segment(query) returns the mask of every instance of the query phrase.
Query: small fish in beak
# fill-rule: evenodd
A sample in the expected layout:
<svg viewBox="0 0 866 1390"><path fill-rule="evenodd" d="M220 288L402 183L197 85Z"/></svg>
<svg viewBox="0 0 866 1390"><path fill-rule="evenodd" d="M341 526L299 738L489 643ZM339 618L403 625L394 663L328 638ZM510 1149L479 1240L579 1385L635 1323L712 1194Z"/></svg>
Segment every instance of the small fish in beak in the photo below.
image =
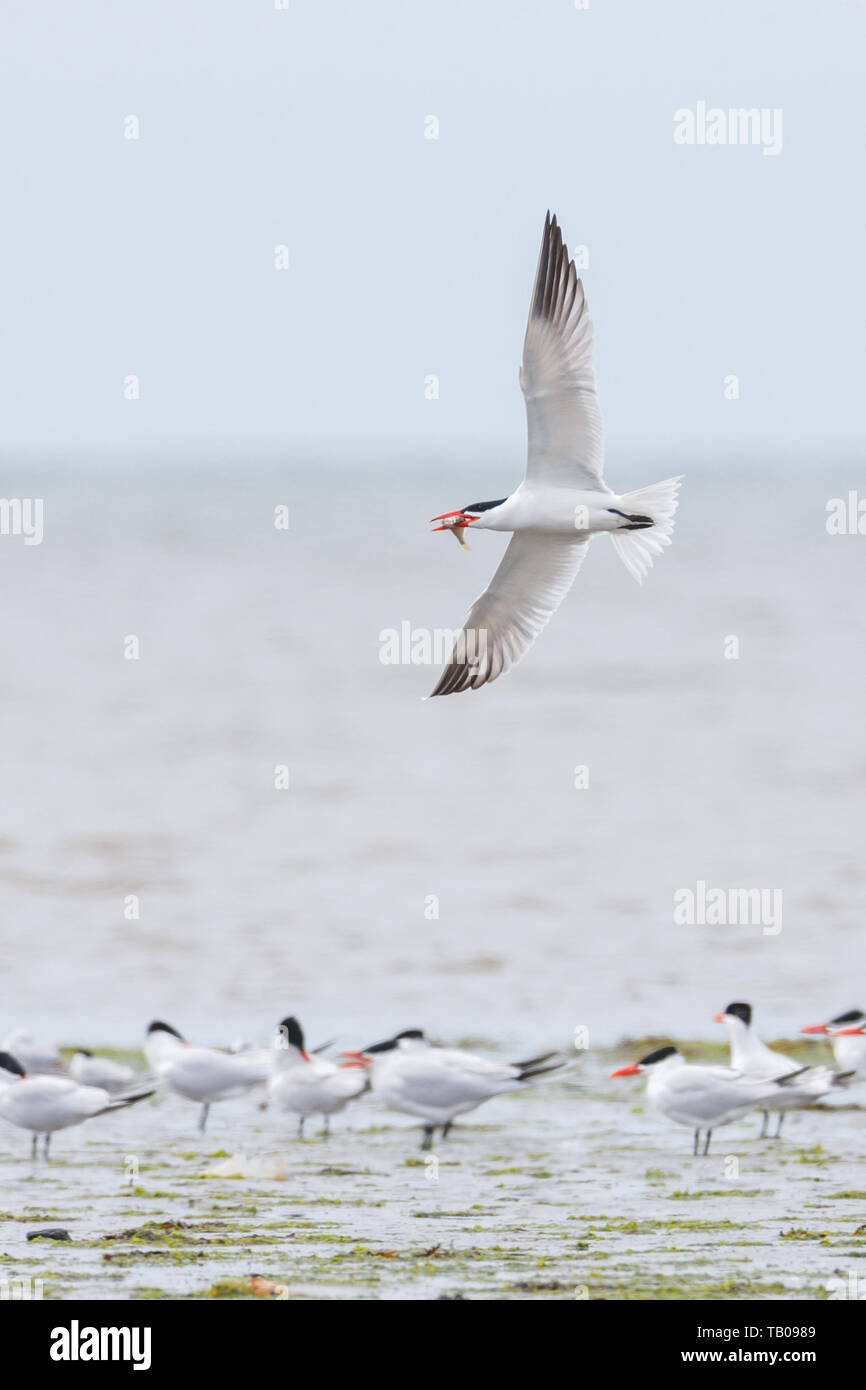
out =
<svg viewBox="0 0 866 1390"><path fill-rule="evenodd" d="M468 526L479 518L459 510L454 512L448 513L432 518L431 521L440 521L444 524L433 528L434 532L439 531L451 530L461 547L467 550L471 549L464 539L464 533Z"/></svg>

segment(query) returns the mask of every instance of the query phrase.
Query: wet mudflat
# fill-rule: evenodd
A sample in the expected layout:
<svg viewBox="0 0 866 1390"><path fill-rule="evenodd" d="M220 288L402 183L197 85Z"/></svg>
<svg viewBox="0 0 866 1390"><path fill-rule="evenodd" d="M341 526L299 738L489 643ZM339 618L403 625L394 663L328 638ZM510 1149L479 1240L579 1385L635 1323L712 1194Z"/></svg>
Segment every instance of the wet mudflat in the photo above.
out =
<svg viewBox="0 0 866 1390"><path fill-rule="evenodd" d="M197 1108L169 1095L55 1136L53 1161L31 1163L28 1134L5 1125L0 1135L0 1295L16 1296L23 1285L47 1298L580 1299L823 1299L866 1274L866 1117L854 1089L837 1108L791 1114L780 1141L760 1140L757 1115L717 1131L708 1157L691 1157L691 1134L648 1111L640 1079L608 1081L605 1074L632 1049L588 1054L565 1079L495 1100L467 1119L430 1156L420 1152L418 1130L366 1099L335 1119L332 1137L296 1139L292 1118L261 1111L250 1099L213 1107L207 1134L197 1134ZM28 1232L58 1225L69 1230L69 1242L27 1241Z"/></svg>

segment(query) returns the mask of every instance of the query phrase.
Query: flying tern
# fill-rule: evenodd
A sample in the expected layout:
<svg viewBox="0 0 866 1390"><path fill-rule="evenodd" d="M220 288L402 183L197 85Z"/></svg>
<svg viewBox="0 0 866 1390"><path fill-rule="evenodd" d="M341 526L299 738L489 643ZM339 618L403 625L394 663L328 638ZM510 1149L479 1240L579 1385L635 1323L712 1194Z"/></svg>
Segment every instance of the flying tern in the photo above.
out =
<svg viewBox="0 0 866 1390"><path fill-rule="evenodd" d="M529 421L525 479L509 497L475 503L436 516L437 530L451 530L464 547L466 529L511 532L512 538L488 588L473 604L433 695L440 696L478 688L498 678L522 658L569 592L595 533L607 532L628 571L640 584L656 556L671 542L680 476L618 496L603 480L604 450L602 414L597 393L593 329L583 289L555 218L547 213L519 373Z"/></svg>

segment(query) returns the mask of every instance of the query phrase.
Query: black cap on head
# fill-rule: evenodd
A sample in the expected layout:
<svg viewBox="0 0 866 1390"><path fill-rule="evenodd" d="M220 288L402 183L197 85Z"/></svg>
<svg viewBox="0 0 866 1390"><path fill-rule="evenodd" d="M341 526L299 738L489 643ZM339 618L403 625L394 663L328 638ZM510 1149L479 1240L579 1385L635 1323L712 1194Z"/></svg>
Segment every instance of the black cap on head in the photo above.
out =
<svg viewBox="0 0 866 1390"><path fill-rule="evenodd" d="M173 1027L164 1021L158 1020L154 1020L148 1025L147 1034L149 1035L156 1032L164 1032L184 1042L184 1040L181 1034Z"/></svg>
<svg viewBox="0 0 866 1390"><path fill-rule="evenodd" d="M648 1054L639 1061L638 1065L643 1067L660 1062L676 1054L678 1050L676 1047L669 1045L658 1049Z"/></svg>
<svg viewBox="0 0 866 1390"><path fill-rule="evenodd" d="M727 1015L731 1015L740 1019L746 1026L750 1026L752 1017L752 1009L749 1004L741 1002L735 1002L728 1005L724 1012Z"/></svg>
<svg viewBox="0 0 866 1390"><path fill-rule="evenodd" d="M503 504L508 498L504 498L472 504L470 504L462 509L464 513L481 513L490 510Z"/></svg>
<svg viewBox="0 0 866 1390"><path fill-rule="evenodd" d="M302 1051L304 1050L304 1034L298 1021L294 1016L290 1016L283 1019L279 1026L279 1031L289 1045L293 1046Z"/></svg>
<svg viewBox="0 0 866 1390"><path fill-rule="evenodd" d="M863 1011L856 1009L852 1009L841 1014L830 1020L831 1027L850 1023L852 1024L856 1023L864 1017Z"/></svg>
<svg viewBox="0 0 866 1390"><path fill-rule="evenodd" d="M26 1076L26 1071L20 1062L8 1052L2 1051L0 1054L0 1068L8 1072L22 1077Z"/></svg>
<svg viewBox="0 0 866 1390"><path fill-rule="evenodd" d="M425 1036L422 1029L409 1029L401 1032L386 1040L362 1049L365 1054L377 1054L386 1052L397 1048L401 1040L406 1039L422 1040Z"/></svg>

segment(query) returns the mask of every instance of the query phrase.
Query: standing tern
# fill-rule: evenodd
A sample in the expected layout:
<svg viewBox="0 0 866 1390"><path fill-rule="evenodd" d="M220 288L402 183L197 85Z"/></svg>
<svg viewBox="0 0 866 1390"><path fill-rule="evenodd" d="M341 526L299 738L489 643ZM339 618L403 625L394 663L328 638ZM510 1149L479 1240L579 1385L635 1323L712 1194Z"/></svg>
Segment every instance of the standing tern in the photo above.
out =
<svg viewBox="0 0 866 1390"><path fill-rule="evenodd" d="M716 1015L716 1021L726 1023L729 1032L731 1066L745 1076L755 1079L785 1079L788 1084L769 1100L763 1108L763 1120L760 1138L766 1137L770 1111L780 1112L774 1137L779 1139L786 1110L805 1108L850 1080L852 1073L836 1073L825 1066L802 1067L792 1059L768 1047L757 1035L752 1026L752 1008L748 1003L735 1002L728 1005L724 1012Z"/></svg>
<svg viewBox="0 0 866 1390"><path fill-rule="evenodd" d="M840 1041L844 1039L851 1041L857 1040L861 1045L866 1044L866 1020L862 1020L853 1026L846 1026L839 1029L838 1034Z"/></svg>
<svg viewBox="0 0 866 1390"><path fill-rule="evenodd" d="M551 1052L523 1062L498 1063L461 1050L434 1046L420 1029L410 1029L356 1052L346 1052L344 1056L374 1063L371 1074L371 1091L387 1108L419 1117L425 1121L422 1149L431 1149L436 1126L442 1126L442 1139L446 1138L456 1116L471 1111L490 1098L518 1088L536 1077L559 1069L563 1062L551 1060L557 1055Z"/></svg>
<svg viewBox="0 0 866 1390"><path fill-rule="evenodd" d="M95 1056L88 1048L78 1048L69 1063L69 1073L75 1080L84 1085L100 1087L112 1093L123 1091L137 1080L141 1082L150 1079L137 1074L132 1067L107 1058Z"/></svg>
<svg viewBox="0 0 866 1390"><path fill-rule="evenodd" d="M669 1118L694 1130L694 1154L698 1154L701 1131L705 1131L703 1154L707 1155L713 1128L728 1124L755 1109L764 1107L784 1081L751 1079L727 1067L689 1064L676 1047L666 1046L649 1053L637 1063L618 1068L609 1075L616 1077L647 1073L647 1097L652 1107Z"/></svg>
<svg viewBox="0 0 866 1390"><path fill-rule="evenodd" d="M235 1053L191 1045L169 1024L157 1019L149 1025L145 1047L148 1063L158 1078L178 1094L201 1104L199 1131L205 1130L210 1105L215 1102L241 1096L257 1084L266 1082L270 1074L272 1063L271 1049L256 1049Z"/></svg>
<svg viewBox="0 0 866 1390"><path fill-rule="evenodd" d="M42 1074L30 1077L19 1060L5 1051L0 1051L0 1068L17 1078L0 1090L0 1117L17 1126L32 1131L32 1157L36 1159L39 1134L44 1135L44 1157L48 1159L50 1136L58 1130L78 1124L91 1117L128 1106L153 1094L153 1087L130 1088L122 1095L112 1095L105 1088L82 1085L69 1076Z"/></svg>
<svg viewBox="0 0 866 1390"><path fill-rule="evenodd" d="M851 1009L836 1016L827 1022L809 1025L799 1029L802 1034L821 1034L827 1036L831 1044L836 1064L841 1069L855 1069L861 1078L866 1076L866 1037L848 1032L851 1028L866 1022L866 1013L858 1009Z"/></svg>
<svg viewBox="0 0 866 1390"><path fill-rule="evenodd" d="M528 445L525 479L509 497L473 504L436 516L437 530L452 530L463 547L465 529L511 532L513 537L487 590L475 601L432 696L440 696L475 689L496 679L522 658L569 592L594 534L607 531L626 568L640 584L656 556L671 542L680 476L618 496L603 481L603 424L596 384L593 329L582 285L555 218L547 213L519 375L527 409Z"/></svg>
<svg viewBox="0 0 866 1390"><path fill-rule="evenodd" d="M343 1110L348 1103L369 1089L369 1080L365 1073L367 1060L359 1056L346 1060L341 1064L306 1051L303 1032L296 1018L288 1017L280 1024L275 1042L273 1067L268 1083L268 1099L277 1108L293 1112L299 1116L298 1137L302 1139L305 1119L309 1115L322 1114L324 1122L323 1135L328 1135L330 1115Z"/></svg>
<svg viewBox="0 0 866 1390"><path fill-rule="evenodd" d="M0 1043L0 1049L14 1056L25 1068L29 1076L45 1073L63 1074L67 1070L65 1062L56 1046L36 1039L26 1029L17 1029L7 1035Z"/></svg>

